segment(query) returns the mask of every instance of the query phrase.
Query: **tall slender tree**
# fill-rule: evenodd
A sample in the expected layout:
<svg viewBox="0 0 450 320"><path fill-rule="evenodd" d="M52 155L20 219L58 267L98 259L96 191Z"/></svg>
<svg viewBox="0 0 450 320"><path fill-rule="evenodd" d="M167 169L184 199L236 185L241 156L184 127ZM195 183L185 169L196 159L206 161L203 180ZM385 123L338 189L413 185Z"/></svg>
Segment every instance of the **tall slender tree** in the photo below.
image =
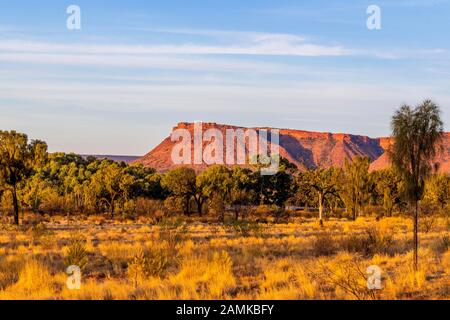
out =
<svg viewBox="0 0 450 320"><path fill-rule="evenodd" d="M425 100L423 103L414 108L407 105L402 106L394 115L391 122L392 130L393 144L390 151L390 157L393 164L403 176L405 193L407 199L414 211L414 270L418 271L418 218L419 214L418 205L423 196L425 181L435 167L434 159L438 150L443 134L443 123L440 116L440 110L438 106L430 100Z"/></svg>

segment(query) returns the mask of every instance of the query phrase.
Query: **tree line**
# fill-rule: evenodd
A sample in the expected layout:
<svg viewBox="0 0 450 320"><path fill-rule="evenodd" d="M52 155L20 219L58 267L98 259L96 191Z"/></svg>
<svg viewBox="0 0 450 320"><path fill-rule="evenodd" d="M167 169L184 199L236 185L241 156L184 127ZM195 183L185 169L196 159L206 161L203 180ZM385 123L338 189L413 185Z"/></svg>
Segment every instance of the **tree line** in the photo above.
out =
<svg viewBox="0 0 450 320"><path fill-rule="evenodd" d="M286 159L281 158L279 171L273 176L260 175L260 167L245 168L236 166L231 168L221 165L212 166L199 173L190 168L180 167L165 173L157 173L154 169L90 157L84 158L75 154L54 153L48 155L46 143L39 141L28 142L26 135L12 132L0 132L1 152L0 191L3 213L13 212L15 224L19 221L19 209L50 214L93 214L104 213L112 217L125 214L132 217L146 210L138 209L147 200L160 200L166 209L186 215L216 215L219 221L224 221L226 212L232 212L236 220L257 206L263 205L272 210L275 215L282 215L287 207L301 207L305 210L316 211L321 224L326 217L334 215L345 216L354 219L368 211L387 216L406 211L408 202L408 184L401 172L395 167L369 172L370 159L366 157L355 157L352 162L346 160L343 168L319 168L301 172ZM450 176L436 173L428 176L424 186L422 201L441 210L445 209L450 199Z"/></svg>

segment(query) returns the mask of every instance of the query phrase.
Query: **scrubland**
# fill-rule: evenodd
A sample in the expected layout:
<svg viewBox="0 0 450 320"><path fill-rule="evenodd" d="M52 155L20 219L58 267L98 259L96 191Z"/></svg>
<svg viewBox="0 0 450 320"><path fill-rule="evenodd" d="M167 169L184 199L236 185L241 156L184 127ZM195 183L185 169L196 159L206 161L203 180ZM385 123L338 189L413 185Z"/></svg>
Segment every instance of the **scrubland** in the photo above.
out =
<svg viewBox="0 0 450 320"><path fill-rule="evenodd" d="M277 221L271 218L255 221L226 221L222 225L206 218L168 217L156 223L144 217L134 220L108 220L103 216L92 216L82 219L63 216L48 218L27 214L21 227L14 227L6 223L0 224L0 299L246 299L450 299L450 222L448 218L435 216L422 218L420 225L420 263L418 272L414 274L412 263L412 220L402 216L377 219L373 217L360 217L355 221L333 218L326 220L322 228L314 217L300 213L296 213ZM381 290L368 290L366 268L375 264L382 269ZM66 285L68 265L78 265L82 270L81 289L70 290Z"/></svg>

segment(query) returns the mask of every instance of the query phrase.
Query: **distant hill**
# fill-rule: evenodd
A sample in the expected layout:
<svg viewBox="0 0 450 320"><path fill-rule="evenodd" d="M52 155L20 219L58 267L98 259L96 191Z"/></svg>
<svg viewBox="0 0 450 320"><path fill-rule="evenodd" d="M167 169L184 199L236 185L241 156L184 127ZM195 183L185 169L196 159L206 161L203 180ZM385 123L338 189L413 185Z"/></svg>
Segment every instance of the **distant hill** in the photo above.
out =
<svg viewBox="0 0 450 320"><path fill-rule="evenodd" d="M92 156L100 160L108 159L116 162L124 162L128 164L129 164L139 159L141 157L137 156L133 156L113 155L82 155L83 158L88 158L86 157Z"/></svg>
<svg viewBox="0 0 450 320"><path fill-rule="evenodd" d="M284 129L279 129L280 135L280 154L302 170L321 167L325 168L332 167L342 167L346 158L351 160L357 156L368 156L372 162L370 170L376 170L388 167L390 164L386 151L390 144L390 138L372 138L365 136L342 133L311 132L302 130ZM144 156L132 162L155 168L157 171L163 172L176 168L171 159L172 150L176 143L172 142L170 136L160 143L159 145ZM450 172L450 133L446 133L443 144L443 148L437 159L440 164L441 171L446 172ZM226 129L233 129L246 128L234 126L212 123L203 123L203 131L210 129L219 129L225 137ZM188 129L193 138L194 127L194 123L180 123L173 129ZM203 164L190 166L199 171L203 170L207 166ZM252 128L255 129L271 129L269 128Z"/></svg>

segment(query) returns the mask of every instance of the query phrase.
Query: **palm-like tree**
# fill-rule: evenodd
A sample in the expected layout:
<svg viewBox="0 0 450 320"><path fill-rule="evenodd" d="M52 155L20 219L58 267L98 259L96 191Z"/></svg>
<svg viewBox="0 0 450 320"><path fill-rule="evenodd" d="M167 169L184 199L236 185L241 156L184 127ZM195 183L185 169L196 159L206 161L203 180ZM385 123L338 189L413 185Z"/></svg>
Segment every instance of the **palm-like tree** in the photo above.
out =
<svg viewBox="0 0 450 320"><path fill-rule="evenodd" d="M410 204L414 209L414 270L417 271L418 267L418 203L421 199L423 195L425 180L435 168L433 161L435 157L443 135L443 123L440 117L440 110L438 106L430 100L426 100L414 109L407 105L402 106L395 114L392 119L392 136L394 140L390 152L390 156L393 164L403 176L405 183L405 194Z"/></svg>

